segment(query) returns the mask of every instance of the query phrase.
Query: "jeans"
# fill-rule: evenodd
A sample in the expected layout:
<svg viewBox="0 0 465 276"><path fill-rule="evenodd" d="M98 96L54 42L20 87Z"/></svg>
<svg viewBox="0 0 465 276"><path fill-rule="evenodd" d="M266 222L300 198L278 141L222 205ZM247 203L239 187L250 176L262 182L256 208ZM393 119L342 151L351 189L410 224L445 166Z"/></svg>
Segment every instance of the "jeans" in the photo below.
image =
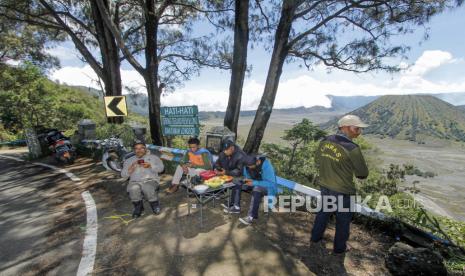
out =
<svg viewBox="0 0 465 276"><path fill-rule="evenodd" d="M241 192L244 191L249 191L253 189L253 187L245 184L242 181L234 179L233 182L236 185L231 189L230 207L235 206L239 208L240 208L241 196Z"/></svg>
<svg viewBox="0 0 465 276"><path fill-rule="evenodd" d="M332 214L336 214L336 230L334 240L334 247L333 251L337 253L341 253L346 251L346 244L349 237L350 231L350 225L352 218L353 214L352 210L348 212L346 211L342 212L339 210L329 212L325 212L322 208L317 214L315 218L314 225L312 231L311 237L311 241L316 242L321 240L326 229L327 224L329 219ZM322 202L325 202L325 197L332 196L336 196L336 204L341 204L338 200L342 199L342 204L344 208L348 208L351 207L350 200L350 195L340 193L321 187Z"/></svg>
<svg viewBox="0 0 465 276"><path fill-rule="evenodd" d="M258 214L260 203L262 199L266 194L267 196L267 189L264 187L258 186L254 186L252 192L251 201L248 213L248 216L255 218L253 219L258 219Z"/></svg>

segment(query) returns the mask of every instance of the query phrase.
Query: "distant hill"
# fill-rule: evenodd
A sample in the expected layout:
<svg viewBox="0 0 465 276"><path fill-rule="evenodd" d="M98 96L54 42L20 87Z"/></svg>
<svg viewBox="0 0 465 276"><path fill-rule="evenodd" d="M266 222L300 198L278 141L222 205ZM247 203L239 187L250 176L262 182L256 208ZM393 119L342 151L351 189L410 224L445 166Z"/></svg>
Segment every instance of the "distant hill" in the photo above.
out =
<svg viewBox="0 0 465 276"><path fill-rule="evenodd" d="M425 95L391 95L381 97L371 103L349 113L359 116L364 121L371 125L363 132L367 134L373 134L414 141L422 141L427 138L451 139L456 140L465 141L465 112L461 109L437 98L433 96ZM335 128L337 123L335 119L323 125L323 128Z"/></svg>
<svg viewBox="0 0 465 276"><path fill-rule="evenodd" d="M148 115L148 99L146 95L144 94L138 94L134 93L136 94L129 94L125 95L127 99L127 103L129 111L137 114L145 116ZM103 96L103 94L101 90L95 89L90 87L80 86L68 86L85 92L86 92L101 99Z"/></svg>
<svg viewBox="0 0 465 276"><path fill-rule="evenodd" d="M315 106L307 108L308 107L300 107L293 108L277 109L273 109L273 115L290 115L303 116L321 112L331 112L335 110L321 106ZM215 118L224 118L226 112L222 111L207 112L199 112L199 119L204 120ZM240 112L240 117L254 117L257 111L253 110L245 110Z"/></svg>
<svg viewBox="0 0 465 276"><path fill-rule="evenodd" d="M322 113L327 115L332 114L335 116L340 114L349 112L357 109L375 101L381 98L383 96L342 96L326 95L331 101L332 106L328 108L320 106L308 107L302 107L279 109L274 109L272 114L276 116L283 115L289 117L294 115L298 118ZM147 95L141 93L137 94L126 94L129 111L144 116L148 116L148 100ZM444 93L440 94L414 94L417 96L425 96L430 95L447 102L456 105L460 104L464 105L461 109L465 110L465 93ZM225 112L223 111L204 111L200 110L199 117L201 120L218 119L224 118ZM94 96L102 97L101 91L96 89L80 86L71 86ZM243 118L247 118L254 117L256 112L255 110L244 110L239 114Z"/></svg>

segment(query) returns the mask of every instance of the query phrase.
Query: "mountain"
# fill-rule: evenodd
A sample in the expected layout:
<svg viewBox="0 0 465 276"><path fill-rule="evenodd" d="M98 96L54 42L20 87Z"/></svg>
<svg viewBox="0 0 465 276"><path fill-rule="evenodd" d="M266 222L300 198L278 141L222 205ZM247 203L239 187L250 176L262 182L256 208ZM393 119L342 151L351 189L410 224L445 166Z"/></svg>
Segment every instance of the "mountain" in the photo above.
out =
<svg viewBox="0 0 465 276"><path fill-rule="evenodd" d="M342 96L326 95L331 101L332 106L328 108L320 106L308 107L302 107L278 109L273 109L273 115L285 115L288 117L294 115L299 118L303 116L312 115L322 113L327 114L334 113L334 116L354 110L371 103L381 98L383 96ZM129 111L144 116L148 116L148 100L147 95L140 93L134 93L130 94L126 94ZM432 96L455 105L463 104L462 110L465 110L465 93L442 93L440 94L414 94L417 96ZM225 111L204 111L200 110L199 117L201 120L216 119L224 119ZM71 86L94 96L102 97L102 92L96 89L80 86ZM245 118L250 117L254 117L256 112L255 110L242 110L240 116Z"/></svg>
<svg viewBox="0 0 465 276"><path fill-rule="evenodd" d="M301 107L292 108L276 109L273 110L273 115L290 115L303 116L312 114L316 113L327 112L331 112L335 110L321 106L305 107L301 106ZM199 119L204 120L215 118L224 118L226 112L222 111L205 111L203 112L199 112ZM257 110L244 110L240 112L240 117L254 117Z"/></svg>
<svg viewBox="0 0 465 276"><path fill-rule="evenodd" d="M148 114L148 100L147 95L140 93L134 93L130 94L125 94L129 111L140 115L147 116ZM69 87L80 90L92 95L92 96L96 96L101 99L102 99L103 95L102 91L90 87L80 86L67 86Z"/></svg>
<svg viewBox="0 0 465 276"><path fill-rule="evenodd" d="M387 96L383 96L364 106L349 113L359 116L364 121L370 125L363 133L390 137L415 141L422 141L426 138L453 139L454 140L465 141L465 112L461 109L454 106L433 96L427 95L391 95ZM337 124L337 120L335 119L321 126L324 128L335 128Z"/></svg>

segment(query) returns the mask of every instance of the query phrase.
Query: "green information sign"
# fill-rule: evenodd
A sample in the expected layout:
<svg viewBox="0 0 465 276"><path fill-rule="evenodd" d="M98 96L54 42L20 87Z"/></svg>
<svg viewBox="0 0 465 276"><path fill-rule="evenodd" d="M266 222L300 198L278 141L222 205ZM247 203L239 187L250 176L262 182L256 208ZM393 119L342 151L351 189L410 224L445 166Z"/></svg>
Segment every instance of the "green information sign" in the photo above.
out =
<svg viewBox="0 0 465 276"><path fill-rule="evenodd" d="M163 125L176 125L180 126L185 125L189 126L190 125L199 125L199 121L197 116L193 117L162 117L162 121Z"/></svg>
<svg viewBox="0 0 465 276"><path fill-rule="evenodd" d="M164 136L198 136L200 133L199 127L173 126L164 126L163 128L163 132Z"/></svg>
<svg viewBox="0 0 465 276"><path fill-rule="evenodd" d="M176 107L161 107L161 116L172 117L188 117L197 116L198 114L198 107L196 106L178 106Z"/></svg>
<svg viewBox="0 0 465 276"><path fill-rule="evenodd" d="M163 128L162 128L164 136L197 136L200 134L198 114L198 106L176 106L174 107L161 107L161 119Z"/></svg>

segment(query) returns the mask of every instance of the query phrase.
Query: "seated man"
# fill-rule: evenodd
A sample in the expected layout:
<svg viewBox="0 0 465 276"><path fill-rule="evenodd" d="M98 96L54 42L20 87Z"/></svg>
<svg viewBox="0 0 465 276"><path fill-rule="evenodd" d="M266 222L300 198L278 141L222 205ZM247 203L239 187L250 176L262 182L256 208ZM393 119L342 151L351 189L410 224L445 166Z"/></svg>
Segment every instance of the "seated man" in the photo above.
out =
<svg viewBox="0 0 465 276"><path fill-rule="evenodd" d="M137 218L141 216L144 209L143 206L143 195L148 200L154 214L159 214L161 210L158 198L158 192L160 179L158 174L164 170L164 166L161 160L157 156L152 154L146 149L146 145L139 141L133 144L135 155L124 162L121 174L122 178L129 178L129 182L127 189L131 200L134 206L133 218Z"/></svg>
<svg viewBox="0 0 465 276"><path fill-rule="evenodd" d="M258 212L261 199L266 195L268 196L268 208L273 208L272 204L274 203L277 192L277 187L275 171L270 161L264 156L258 156L254 157L248 157L244 163L244 181L246 185L252 189L252 195L249 210L247 216L238 220L245 225L249 225L256 219L258 219Z"/></svg>
<svg viewBox="0 0 465 276"><path fill-rule="evenodd" d="M223 151L221 152L215 165L215 170L218 176L226 175L234 177L233 183L236 183L231 194L230 206L223 204L221 205L225 208L224 212L235 213L240 213L240 194L242 187L242 182L240 178L243 174L243 163L244 159L247 155L240 149L240 147L230 140L226 140L222 145Z"/></svg>
<svg viewBox="0 0 465 276"><path fill-rule="evenodd" d="M188 141L189 150L188 151L184 158L177 167L172 180L172 184L166 193L173 193L177 191L181 180L183 175L197 176L203 171L212 169L212 158L211 154L208 150L199 147L201 141L197 138L190 138Z"/></svg>

